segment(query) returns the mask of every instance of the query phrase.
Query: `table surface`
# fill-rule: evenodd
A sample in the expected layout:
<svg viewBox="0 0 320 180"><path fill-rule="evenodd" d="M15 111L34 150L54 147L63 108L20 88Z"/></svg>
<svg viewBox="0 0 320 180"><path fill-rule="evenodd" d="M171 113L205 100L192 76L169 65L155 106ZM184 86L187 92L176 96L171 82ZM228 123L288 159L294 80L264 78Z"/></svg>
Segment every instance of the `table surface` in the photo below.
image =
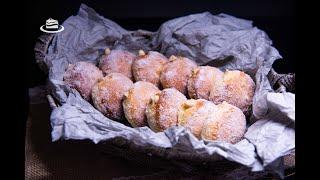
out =
<svg viewBox="0 0 320 180"><path fill-rule="evenodd" d="M25 151L25 179L110 179L164 179L182 179L189 178L196 179L219 178L215 176L207 174L202 174L192 175L177 171L173 172L159 172L158 168L147 167L139 165L133 163L118 157L114 157L106 155L102 155L94 143L81 143L66 141L51 142L51 128L49 119L51 110L43 94L41 95L31 92L29 111L26 134Z"/></svg>

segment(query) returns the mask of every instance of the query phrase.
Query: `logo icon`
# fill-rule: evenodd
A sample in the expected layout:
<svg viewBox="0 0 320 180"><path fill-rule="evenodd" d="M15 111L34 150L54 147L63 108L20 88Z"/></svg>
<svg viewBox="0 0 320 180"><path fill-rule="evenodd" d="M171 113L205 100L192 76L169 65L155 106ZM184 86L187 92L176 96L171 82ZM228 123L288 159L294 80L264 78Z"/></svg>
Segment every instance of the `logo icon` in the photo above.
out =
<svg viewBox="0 0 320 180"><path fill-rule="evenodd" d="M40 29L42 31L48 33L56 33L60 32L64 30L64 27L63 26L58 24L58 21L51 18L50 18L46 20L46 24L41 26Z"/></svg>

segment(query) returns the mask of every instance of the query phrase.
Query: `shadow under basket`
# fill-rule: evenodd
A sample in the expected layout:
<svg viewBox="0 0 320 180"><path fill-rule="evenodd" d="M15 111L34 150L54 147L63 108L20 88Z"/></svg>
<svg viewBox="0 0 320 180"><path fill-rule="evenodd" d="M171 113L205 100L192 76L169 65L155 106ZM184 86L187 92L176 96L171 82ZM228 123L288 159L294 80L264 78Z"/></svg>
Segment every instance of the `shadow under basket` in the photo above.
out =
<svg viewBox="0 0 320 180"><path fill-rule="evenodd" d="M96 148L101 151L101 155L110 156L115 156L123 158L133 163L138 166L145 167L151 167L157 169L159 173L138 177L142 179L158 178L165 177L184 176L189 177L193 175L196 176L214 177L226 179L239 179L243 178L248 179L248 178L253 179L270 178L279 177L275 173L270 171L267 169L262 172L251 172L251 169L234 162L228 161L221 157L217 157L218 159L214 161L204 161L196 157L190 162L190 158L186 159L183 155L175 156L160 156L151 154L152 150L148 149L143 149L136 147L130 143L120 139L116 138L111 140L98 143ZM276 92L295 92L295 73L283 74L279 74L273 69L271 69L268 75L269 80L271 85ZM35 55L36 61L40 68L48 75L48 69L45 63L44 59L50 44L55 34L51 34L43 33L37 40L35 47ZM295 153L284 156L285 173L285 177L290 177L295 175ZM51 109L57 108L59 106L51 95L47 94L46 96ZM165 148L162 153L166 153Z"/></svg>

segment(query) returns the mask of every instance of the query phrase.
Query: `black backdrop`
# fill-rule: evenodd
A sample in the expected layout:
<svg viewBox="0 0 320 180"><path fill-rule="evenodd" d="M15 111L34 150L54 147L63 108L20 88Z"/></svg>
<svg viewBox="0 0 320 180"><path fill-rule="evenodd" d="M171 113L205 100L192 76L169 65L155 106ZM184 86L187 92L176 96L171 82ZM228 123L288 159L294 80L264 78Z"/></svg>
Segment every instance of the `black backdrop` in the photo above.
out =
<svg viewBox="0 0 320 180"><path fill-rule="evenodd" d="M165 0L157 1L127 0L91 1L82 1L78 0L68 1L59 0L50 2L37 0L37 1L28 1L27 14L28 47L28 87L32 87L40 84L44 84L46 79L45 75L40 70L35 62L34 57L33 50L36 39L41 33L39 27L44 24L46 19L50 17L57 19L62 23L68 17L76 14L82 2L93 8L101 15L114 21L123 27L130 30L140 29L144 29L152 31L156 31L163 22L172 18L200 12L208 11L213 14L224 13L238 17L253 20L255 26L265 31L273 41L274 45L283 57L283 60L275 62L274 67L278 72L286 73L295 71L294 67L295 55L294 46L295 42L295 20L294 22L295 9L294 2L287 0L280 1L272 0L246 0L238 1L218 0L220 1L194 0L175 1Z"/></svg>

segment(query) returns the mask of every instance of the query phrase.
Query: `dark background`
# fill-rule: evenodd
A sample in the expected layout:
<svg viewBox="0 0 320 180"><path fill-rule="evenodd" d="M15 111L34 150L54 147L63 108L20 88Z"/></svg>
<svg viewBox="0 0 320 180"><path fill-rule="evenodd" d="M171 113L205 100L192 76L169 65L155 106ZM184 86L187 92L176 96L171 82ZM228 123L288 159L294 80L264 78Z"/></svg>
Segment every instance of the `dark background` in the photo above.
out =
<svg viewBox="0 0 320 180"><path fill-rule="evenodd" d="M273 41L274 45L283 57L283 59L274 63L274 67L278 72L283 73L295 72L294 66L295 56L294 46L295 38L294 34L296 29L294 20L295 10L294 2L287 0L280 1L272 0L249 0L235 1L221 0L217 1L193 0L175 1L165 0L157 1L127 0L91 1L81 1L77 0L71 1L66 1L58 0L50 3L47 1L37 1L27 2L27 23L28 37L27 41L28 45L28 68L28 87L32 87L41 84L45 83L46 77L35 63L33 50L35 43L37 37L42 33L38 28L50 17L59 20L60 24L68 17L76 14L82 2L93 8L101 15L114 21L126 29L131 30L140 29L144 29L152 31L156 31L162 23L170 19L181 16L208 11L213 14L224 13L253 21L255 26L265 31Z"/></svg>
<svg viewBox="0 0 320 180"><path fill-rule="evenodd" d="M12 152L18 153L8 157L11 164L5 164L11 171L12 167L21 166L19 169L24 176L24 161L19 164L24 155L24 140L25 122L28 111L28 91L24 86L29 87L33 87L41 84L45 84L46 78L45 74L40 70L35 61L33 49L37 38L42 33L39 29L49 17L59 20L60 24L69 16L76 15L81 3L82 2L93 8L101 15L114 21L126 29L130 30L141 29L156 31L162 23L170 19L181 16L208 11L214 14L224 13L253 21L255 26L265 31L273 41L274 47L278 49L283 59L275 62L274 67L277 72L284 73L295 72L295 62L297 55L297 38L296 34L297 25L295 3L289 0L232 0L234 1L226 0L162 0L156 1L130 0L86 1L74 0L70 1L62 0L51 1L45 0L29 0L19 4L17 1L9 1L14 4L13 8L8 8L3 6L3 20L9 21L4 23L10 27L20 26L20 22L16 21L22 19L27 31L22 34L20 28L14 28L17 30L14 34L12 28L2 28L9 30L13 35L1 36L8 39L11 43L1 43L13 52L4 52L11 58L22 58L22 64L14 64L14 68L21 68L12 81L13 86L6 86L11 91L7 97L9 103L2 103L11 109L12 113L6 113L10 116L6 122L18 123L16 130L17 139L15 142L10 138L3 138L15 143L21 140L21 144L17 143L13 147L21 147L15 151L10 148L2 148ZM21 39L26 40L23 50L14 48ZM12 115L16 115L21 121L14 121ZM21 76L28 79L24 82L20 82ZM10 131L4 137L8 134L13 134L10 128L2 128ZM17 106L17 101L22 101L22 106ZM12 72L8 72L5 76L12 76ZM23 86L23 88L11 88L16 86ZM21 10L16 9L18 5L21 6ZM14 171L10 176L17 175ZM18 93L11 92L14 90L18 91ZM26 52L26 56L20 52ZM2 68L10 71L10 68ZM303 142L309 138L303 138ZM7 125L2 127L13 127ZM16 36L16 40L11 39ZM13 96L16 100L11 100ZM310 166L305 166L309 170ZM24 112L19 114L18 111ZM17 15L16 19L13 15ZM302 62L299 66L303 66ZM6 18L12 16L13 18Z"/></svg>

